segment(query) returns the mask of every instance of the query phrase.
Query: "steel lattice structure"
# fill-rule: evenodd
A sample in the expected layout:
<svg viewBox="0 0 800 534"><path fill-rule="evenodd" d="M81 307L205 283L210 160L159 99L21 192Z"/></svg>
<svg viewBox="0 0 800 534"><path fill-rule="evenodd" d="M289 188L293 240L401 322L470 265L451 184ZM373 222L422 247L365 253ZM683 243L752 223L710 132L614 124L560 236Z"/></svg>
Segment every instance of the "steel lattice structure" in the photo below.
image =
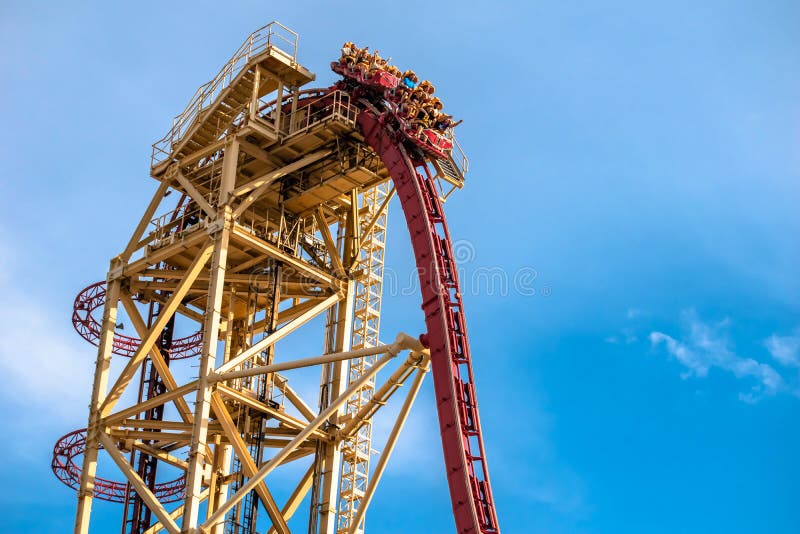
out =
<svg viewBox="0 0 800 534"><path fill-rule="evenodd" d="M122 533L289 533L289 521L305 506L310 534L363 533L366 512L425 376L432 373L446 470L457 533L499 533L482 438L464 314L453 251L442 205L448 194L463 185L468 162L449 129L445 134L412 128L397 106L397 79L385 71L369 75L340 61L331 66L343 79L328 89L301 89L315 77L297 62L298 35L275 21L253 33L211 81L201 87L164 137L153 145L151 176L160 184L122 253L111 260L106 281L89 286L76 297L72 321L79 334L98 348L88 427L65 435L55 446L52 467L58 478L79 492L74 533L88 533L93 499L126 503ZM396 195L404 212L417 264L427 331L417 339L400 333L392 343L379 342L388 205ZM374 459L372 420L405 383L409 387L381 453ZM315 331L325 347L322 355L299 359L283 341ZM291 386L292 375L314 366L321 374L319 399L309 400ZM98 474L99 451L104 449L123 476L114 481ZM111 377L111 355L127 359L121 373ZM124 316L137 335L122 335L117 329ZM138 396L131 402L124 395L139 378ZM189 371L179 369L187 358L197 366ZM292 476L291 491L281 489Z"/></svg>

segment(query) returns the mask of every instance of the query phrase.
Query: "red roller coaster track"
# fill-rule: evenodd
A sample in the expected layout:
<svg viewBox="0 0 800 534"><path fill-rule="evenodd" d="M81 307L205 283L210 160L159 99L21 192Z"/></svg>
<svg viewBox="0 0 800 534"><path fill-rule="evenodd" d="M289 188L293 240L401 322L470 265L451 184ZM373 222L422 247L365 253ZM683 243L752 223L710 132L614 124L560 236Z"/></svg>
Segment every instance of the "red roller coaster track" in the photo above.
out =
<svg viewBox="0 0 800 534"><path fill-rule="evenodd" d="M101 281L86 287L75 298L72 317L73 326L80 336L93 345L98 346L101 332L101 323L93 316L96 309L102 311L106 296L106 281ZM202 345L202 331L198 331L193 334L175 340L170 351L170 360L179 360L199 356ZM115 333L112 352L117 355L131 358L140 344L140 339L119 333Z"/></svg>
<svg viewBox="0 0 800 534"><path fill-rule="evenodd" d="M81 467L76 463L75 459L84 453L86 445L86 428L71 432L60 438L54 449L51 467L57 478L66 485L76 490L80 489ZM124 503L126 494L126 482L115 481L95 476L94 483L94 494L96 498L112 502ZM182 476L171 481L157 484L153 490L154 495L163 503L176 502L185 498L185 477Z"/></svg>
<svg viewBox="0 0 800 534"><path fill-rule="evenodd" d="M356 119L367 142L380 157L392 176L410 233L422 290L422 305L428 331L426 341L431 350L432 369L443 450L457 533L498 533L499 529L490 485L478 412L463 306L452 246L442 205L433 179L424 161L412 159L398 136L392 115L388 112L380 113L372 106L365 107Z"/></svg>
<svg viewBox="0 0 800 534"><path fill-rule="evenodd" d="M396 87L400 81L381 70L366 78L364 71L333 61L331 69L345 78L331 89L352 89L353 97L360 98L357 123L366 141L379 156L392 177L407 222L418 271L422 296L422 305L428 332L422 339L430 349L435 392L446 471L457 532L461 534L500 533L492 494L480 423L461 293L452 245L440 197L426 158L442 158L452 145L443 135L432 130L424 130L415 134L399 111Z"/></svg>

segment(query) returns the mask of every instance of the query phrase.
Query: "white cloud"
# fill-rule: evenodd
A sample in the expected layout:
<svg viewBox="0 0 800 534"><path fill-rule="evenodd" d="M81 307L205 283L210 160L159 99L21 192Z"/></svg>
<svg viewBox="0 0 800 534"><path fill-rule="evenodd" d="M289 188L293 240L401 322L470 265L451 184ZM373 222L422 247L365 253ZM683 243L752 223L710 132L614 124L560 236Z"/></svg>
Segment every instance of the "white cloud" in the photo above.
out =
<svg viewBox="0 0 800 534"><path fill-rule="evenodd" d="M782 365L789 367L800 367L800 336L779 336L774 334L764 341L766 347L774 359Z"/></svg>
<svg viewBox="0 0 800 534"><path fill-rule="evenodd" d="M626 315L629 320L638 318L638 317L642 316L644 312L642 310L635 308L629 308L627 311Z"/></svg>
<svg viewBox="0 0 800 534"><path fill-rule="evenodd" d="M70 327L69 318L53 311L53 306L37 293L35 289L21 282L24 272L21 266L21 249L13 246L0 227L0 348L0 397L5 407L0 418L5 429L14 439L4 440L0 447L0 453L12 462L39 462L46 457L59 436L85 425L90 397L94 349L77 336Z"/></svg>
<svg viewBox="0 0 800 534"><path fill-rule="evenodd" d="M623 343L627 345L630 345L638 342L638 337L634 329L630 328L623 328L620 335L607 336L604 340L606 343L615 344L619 344Z"/></svg>
<svg viewBox="0 0 800 534"><path fill-rule="evenodd" d="M69 318L53 312L54 307L40 295L19 283L23 271L19 247L15 247L0 229L0 324L4 325L0 339L0 379L3 383L0 393L9 402L34 410L38 419L60 420L87 417L95 349L82 340L70 327Z"/></svg>
<svg viewBox="0 0 800 534"><path fill-rule="evenodd" d="M663 345L669 354L688 369L681 375L685 380L692 376L703 378L708 376L710 370L715 367L733 374L737 378L750 380L755 382L749 393L740 394L739 398L746 402L754 402L764 395L774 395L779 392L787 390L783 377L770 365L751 358L737 355L731 348L731 344L725 335L724 330L728 325L728 321L710 325L699 320L693 311L685 311L682 317L684 324L689 329L683 341L662 332L654 331L650 333L649 338L653 347Z"/></svg>
<svg viewBox="0 0 800 534"><path fill-rule="evenodd" d="M62 417L80 411L83 415L88 404L93 363L92 353L96 352L75 334L57 326L69 323L62 317L53 317L45 303L37 303L8 292L9 288L0 286L0 291L3 295L0 301L0 324L8 325L0 339L0 368L7 382L5 390L21 396L32 406L39 408L39 413Z"/></svg>

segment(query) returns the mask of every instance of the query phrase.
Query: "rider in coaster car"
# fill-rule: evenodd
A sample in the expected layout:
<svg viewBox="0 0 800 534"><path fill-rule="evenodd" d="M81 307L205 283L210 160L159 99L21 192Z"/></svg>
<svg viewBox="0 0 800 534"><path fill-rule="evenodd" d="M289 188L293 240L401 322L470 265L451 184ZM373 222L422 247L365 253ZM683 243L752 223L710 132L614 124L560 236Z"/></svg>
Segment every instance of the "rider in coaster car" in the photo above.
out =
<svg viewBox="0 0 800 534"><path fill-rule="evenodd" d="M374 75L377 71L382 70L386 67L386 60L382 59L379 54L379 50L375 50L375 51L371 58L369 69L369 74L370 76Z"/></svg>
<svg viewBox="0 0 800 534"><path fill-rule="evenodd" d="M406 89L412 90L416 87L418 83L418 79L415 73L411 70L408 70L403 73L401 83Z"/></svg>
<svg viewBox="0 0 800 534"><path fill-rule="evenodd" d="M421 104L428 101L430 97L427 91L425 90L423 85L421 85L425 83L424 81L414 88L409 96L409 100L415 103Z"/></svg>
<svg viewBox="0 0 800 534"><path fill-rule="evenodd" d="M439 113L436 118L433 126L437 131L441 132L445 132L450 128L454 126L454 122L452 120L452 116L444 113Z"/></svg>
<svg viewBox="0 0 800 534"><path fill-rule="evenodd" d="M385 70L394 77L399 79L402 75L398 67L397 67L393 65L388 65Z"/></svg>
<svg viewBox="0 0 800 534"><path fill-rule="evenodd" d="M424 81L420 82L418 87L430 96L431 95L433 95L434 91L434 87L432 83L431 82L427 80L422 80Z"/></svg>
<svg viewBox="0 0 800 534"><path fill-rule="evenodd" d="M416 135L421 135L422 130L430 128L434 110L432 104L429 102L425 102L417 108L417 112L412 122L412 124L415 128Z"/></svg>
<svg viewBox="0 0 800 534"><path fill-rule="evenodd" d="M423 80L413 89L411 94L409 98L413 101L421 104L429 101L432 97L433 91L434 91L433 86L429 81Z"/></svg>
<svg viewBox="0 0 800 534"><path fill-rule="evenodd" d="M443 108L443 104L438 97L431 97L429 102L429 106L431 110L431 114L433 121L431 122L435 123L441 113Z"/></svg>
<svg viewBox="0 0 800 534"><path fill-rule="evenodd" d="M395 89L395 93L394 97L401 102L407 102L417 84L417 76L413 71L407 70L403 73L401 75L399 69L397 69L397 77L400 78L400 82Z"/></svg>
<svg viewBox="0 0 800 534"><path fill-rule="evenodd" d="M347 41L342 45L340 63L348 66L352 68L356 61L356 57L359 51L359 49L351 42Z"/></svg>
<svg viewBox="0 0 800 534"><path fill-rule="evenodd" d="M359 50L359 51L356 57L356 67L360 69L365 76L372 62L372 56L369 52L367 46L363 49Z"/></svg>
<svg viewBox="0 0 800 534"><path fill-rule="evenodd" d="M420 106L420 105L407 99L401 101L398 109L399 115L403 118L407 119L415 117Z"/></svg>

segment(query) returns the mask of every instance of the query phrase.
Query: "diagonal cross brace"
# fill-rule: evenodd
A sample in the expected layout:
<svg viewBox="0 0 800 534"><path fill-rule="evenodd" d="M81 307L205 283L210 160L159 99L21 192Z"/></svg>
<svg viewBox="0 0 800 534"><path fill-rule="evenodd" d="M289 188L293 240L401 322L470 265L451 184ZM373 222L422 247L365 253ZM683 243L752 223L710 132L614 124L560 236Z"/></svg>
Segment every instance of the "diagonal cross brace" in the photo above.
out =
<svg viewBox="0 0 800 534"><path fill-rule="evenodd" d="M203 269L211 256L214 247L212 240L206 240L205 245L201 247L200 251L188 270L186 276L178 285L159 316L147 335L143 337L138 348L126 366L109 392L100 409L101 416L108 415L134 376L138 368L157 340L167 323L175 312L197 277Z"/></svg>

